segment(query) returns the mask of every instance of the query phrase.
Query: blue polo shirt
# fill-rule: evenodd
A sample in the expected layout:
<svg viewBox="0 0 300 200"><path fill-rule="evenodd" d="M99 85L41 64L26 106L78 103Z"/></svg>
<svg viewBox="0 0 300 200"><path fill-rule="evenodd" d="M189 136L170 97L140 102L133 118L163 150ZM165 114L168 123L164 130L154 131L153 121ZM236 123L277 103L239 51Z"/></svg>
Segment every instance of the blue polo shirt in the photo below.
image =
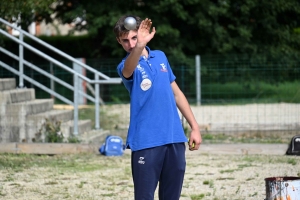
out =
<svg viewBox="0 0 300 200"><path fill-rule="evenodd" d="M130 79L123 78L122 72L126 58L129 54L121 61L117 68L118 73L130 95L130 121L126 144L133 151L159 146L172 143L187 142L183 129L177 108L173 92L170 84L176 79L172 71L167 58L163 51L156 50L152 51L149 47L146 47L149 54L148 58L141 56L139 62Z"/></svg>

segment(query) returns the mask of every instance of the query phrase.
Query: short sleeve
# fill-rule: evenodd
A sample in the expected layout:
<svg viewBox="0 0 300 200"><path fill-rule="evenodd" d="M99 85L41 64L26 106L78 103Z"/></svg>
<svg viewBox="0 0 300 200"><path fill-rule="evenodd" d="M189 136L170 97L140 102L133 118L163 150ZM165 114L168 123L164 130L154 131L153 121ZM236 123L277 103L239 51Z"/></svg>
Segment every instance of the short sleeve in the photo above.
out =
<svg viewBox="0 0 300 200"><path fill-rule="evenodd" d="M176 78L176 77L173 72L168 60L165 54L163 53L165 57L166 63L167 63L166 66L167 64L167 69L169 73L169 80L171 84Z"/></svg>
<svg viewBox="0 0 300 200"><path fill-rule="evenodd" d="M133 83L133 79L127 79L123 76L122 72L124 67L125 60L124 60L118 65L117 70L118 75L121 77L121 78L124 85L129 92L131 91Z"/></svg>

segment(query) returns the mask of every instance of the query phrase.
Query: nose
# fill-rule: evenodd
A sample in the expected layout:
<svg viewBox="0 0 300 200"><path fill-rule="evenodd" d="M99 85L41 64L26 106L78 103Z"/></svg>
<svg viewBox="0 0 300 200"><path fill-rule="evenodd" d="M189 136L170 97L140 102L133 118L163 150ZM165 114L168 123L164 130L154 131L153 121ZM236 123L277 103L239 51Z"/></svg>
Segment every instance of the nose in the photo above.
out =
<svg viewBox="0 0 300 200"><path fill-rule="evenodd" d="M129 42L130 48L136 47L135 46L136 42L133 40L129 40Z"/></svg>

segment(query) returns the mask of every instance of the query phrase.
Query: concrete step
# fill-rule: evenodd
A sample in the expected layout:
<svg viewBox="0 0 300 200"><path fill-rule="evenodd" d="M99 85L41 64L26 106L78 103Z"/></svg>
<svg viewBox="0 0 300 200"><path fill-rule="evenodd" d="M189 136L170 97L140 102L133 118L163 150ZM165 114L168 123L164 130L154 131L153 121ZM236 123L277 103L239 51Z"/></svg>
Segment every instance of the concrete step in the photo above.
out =
<svg viewBox="0 0 300 200"><path fill-rule="evenodd" d="M16 125L11 124L9 127L6 123L6 125L0 125L0 143L15 142L24 142L29 143L40 140L44 141L45 136L43 135L39 137L36 135L38 132L42 127L42 124L46 121L44 120L38 122L39 124L35 126L32 124L28 124L26 121L25 124L16 123ZM61 132L63 135L66 141L69 137L73 136L73 132L74 128L73 124L73 120L69 120L71 121L63 122L60 126ZM91 130L91 124L92 124L90 120L79 120L78 123L78 137L80 137L80 135L85 133Z"/></svg>
<svg viewBox="0 0 300 200"><path fill-rule="evenodd" d="M29 115L36 114L52 110L53 108L53 99L37 99L33 100L24 102L20 102L6 105L6 115L9 119L9 116L15 118L17 114L17 116L24 116Z"/></svg>
<svg viewBox="0 0 300 200"><path fill-rule="evenodd" d="M53 106L53 99L37 99L29 101L9 104L0 107L0 131L1 129L0 138L1 142L29 142L35 133L28 133L27 130L30 126L28 126L26 119L28 115L36 114L41 113L52 110Z"/></svg>
<svg viewBox="0 0 300 200"><path fill-rule="evenodd" d="M75 121L71 120L70 121L62 123L61 126L61 130L66 138L72 136L74 132L74 122ZM92 128L92 121L90 120L79 120L78 123L78 136L84 134L86 132L90 131Z"/></svg>
<svg viewBox="0 0 300 200"><path fill-rule="evenodd" d="M16 80L13 78L2 78L4 79L0 79L0 91L8 90L13 89L17 88L16 87Z"/></svg>
<svg viewBox="0 0 300 200"><path fill-rule="evenodd" d="M23 89L14 89L2 91L0 91L0 104L9 104L22 102L26 101L30 101L35 99L35 90L33 89L29 89L25 88Z"/></svg>
<svg viewBox="0 0 300 200"><path fill-rule="evenodd" d="M73 112L70 110L51 110L45 112L32 115L28 115L26 118L26 126L27 140L34 140L32 139L37 137L36 136L35 134L42 128L42 126L46 121L46 119L48 119L54 122L58 122L59 121L63 123L63 122L67 122L73 119ZM66 134L69 135L69 133Z"/></svg>
<svg viewBox="0 0 300 200"><path fill-rule="evenodd" d="M73 119L73 111L71 110L52 110L48 111L41 113L30 115L27 116L27 120L28 122L32 122L34 123L41 120L45 121L46 118L51 119L55 119L57 121L65 122L69 121Z"/></svg>

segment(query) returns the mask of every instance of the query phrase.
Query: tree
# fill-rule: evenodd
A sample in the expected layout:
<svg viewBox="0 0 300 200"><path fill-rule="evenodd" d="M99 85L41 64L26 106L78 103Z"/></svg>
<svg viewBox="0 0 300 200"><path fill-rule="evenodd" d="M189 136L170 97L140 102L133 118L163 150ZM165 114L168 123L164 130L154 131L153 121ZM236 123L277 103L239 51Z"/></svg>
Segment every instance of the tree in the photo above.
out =
<svg viewBox="0 0 300 200"><path fill-rule="evenodd" d="M5 19L9 21L17 21L20 16L21 20L20 23L21 27L28 27L32 21L40 21L45 19L48 21L51 14L52 13L51 6L55 0L21 0L23 1L17 0L1 0L0 3L0 17Z"/></svg>
<svg viewBox="0 0 300 200"><path fill-rule="evenodd" d="M22 11L22 15L28 15L22 19L27 18L31 20L30 16L33 9L35 12L35 19L45 19L49 22L54 19L50 15L64 23L74 22L76 18L76 25L75 29L87 29L94 42L94 50L93 57L108 57L123 56L124 52L115 41L114 35L112 29L116 21L121 15L131 13L139 16L143 18L151 18L157 30L155 37L151 42L151 48L164 50L168 54L183 58L187 55L204 54L225 54L232 53L259 54L268 52L274 55L285 53L286 54L299 54L300 50L300 2L297 0L278 0L274 1L244 0L237 1L229 0L154 0L150 1L142 0L91 0L87 1L81 0L59 0L53 3L53 0L25 0L20 3L13 0L1 0L1 4L5 5L10 3L10 7L1 5L0 15L6 11L10 11L5 16L12 16Z"/></svg>
<svg viewBox="0 0 300 200"><path fill-rule="evenodd" d="M289 53L299 51L300 35L295 30L300 27L300 3L296 0L278 0L275 2L271 1L249 0L238 1L220 0L156 0L152 1L136 0L117 1L105 0L102 1L94 0L85 1L75 0L60 1L59 6L54 10L59 14L55 15L65 23L68 23L78 16L87 21L86 25L78 24L77 29L87 29L90 34L94 36L99 45L100 54L105 56L106 49L110 49L108 54L116 56L121 56L121 52L114 42L114 36L112 33L112 28L117 19L123 14L130 13L138 15L143 18L148 17L152 19L154 25L157 29L156 37L150 44L155 48L160 48L171 54L183 55L188 54L223 53L243 53L282 52Z"/></svg>

